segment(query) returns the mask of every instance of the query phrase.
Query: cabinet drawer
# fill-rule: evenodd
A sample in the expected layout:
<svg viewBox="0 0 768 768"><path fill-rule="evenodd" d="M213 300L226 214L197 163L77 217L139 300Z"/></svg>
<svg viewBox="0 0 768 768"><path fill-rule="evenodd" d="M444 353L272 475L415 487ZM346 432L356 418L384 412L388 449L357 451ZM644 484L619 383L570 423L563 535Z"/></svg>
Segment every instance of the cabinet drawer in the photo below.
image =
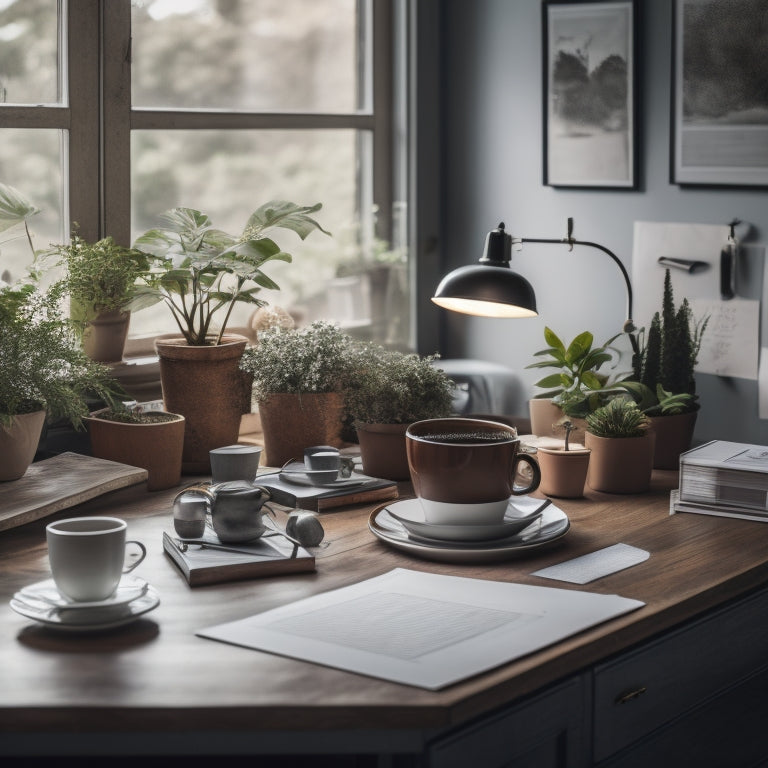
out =
<svg viewBox="0 0 768 768"><path fill-rule="evenodd" d="M466 768L471 765L486 768L501 768L512 765L540 768L577 768L586 764L588 749L590 704L588 679L586 675L573 678L442 737L434 741L427 750L429 768Z"/></svg>
<svg viewBox="0 0 768 768"><path fill-rule="evenodd" d="M623 655L613 661L594 667L594 759L600 761L663 724L693 708L768 664L768 589L755 594L730 607L712 613L637 650Z"/></svg>

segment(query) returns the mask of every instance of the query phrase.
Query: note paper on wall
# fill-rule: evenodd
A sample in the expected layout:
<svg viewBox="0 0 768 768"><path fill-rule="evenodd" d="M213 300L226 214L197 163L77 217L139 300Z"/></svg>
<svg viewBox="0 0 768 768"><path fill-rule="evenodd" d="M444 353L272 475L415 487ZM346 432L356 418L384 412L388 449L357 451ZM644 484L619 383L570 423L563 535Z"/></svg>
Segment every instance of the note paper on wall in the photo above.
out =
<svg viewBox="0 0 768 768"><path fill-rule="evenodd" d="M695 321L710 315L710 319L704 334L696 372L753 379L758 376L760 301L737 298L725 301L720 300L720 255L729 233L728 226L679 223L635 222L633 247L632 278L635 297L634 319L636 326L648 328L654 313L662 308L665 269L657 263L660 256L704 262L704 266L690 272L674 268L670 269L675 307L686 297L689 301Z"/></svg>

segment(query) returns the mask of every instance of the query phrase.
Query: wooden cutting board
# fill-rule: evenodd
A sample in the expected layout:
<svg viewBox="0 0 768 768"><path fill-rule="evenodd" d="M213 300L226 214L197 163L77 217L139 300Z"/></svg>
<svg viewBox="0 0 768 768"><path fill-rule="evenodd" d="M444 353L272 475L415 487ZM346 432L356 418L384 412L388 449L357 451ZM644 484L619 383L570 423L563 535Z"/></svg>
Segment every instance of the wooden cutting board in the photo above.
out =
<svg viewBox="0 0 768 768"><path fill-rule="evenodd" d="M70 452L65 453L31 464L24 476L17 480L0 483L0 531L16 527L47 516L66 508L71 507L108 492L146 481L148 474L146 469L140 468Z"/></svg>

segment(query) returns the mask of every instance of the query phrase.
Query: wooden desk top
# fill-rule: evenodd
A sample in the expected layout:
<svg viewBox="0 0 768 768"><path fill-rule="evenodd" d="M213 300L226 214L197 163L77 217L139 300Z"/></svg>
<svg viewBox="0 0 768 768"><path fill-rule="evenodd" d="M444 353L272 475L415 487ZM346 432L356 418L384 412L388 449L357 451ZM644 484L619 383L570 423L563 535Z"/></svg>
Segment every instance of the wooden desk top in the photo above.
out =
<svg viewBox="0 0 768 768"><path fill-rule="evenodd" d="M72 516L72 510L1 533L0 551L0 733L66 732L71 730L108 731L248 731L394 729L429 731L458 724L560 679L768 582L768 526L755 522L687 514L668 516L669 490L677 485L677 472L657 472L650 493L626 497L592 493L588 499L558 501L573 523L561 546L501 564L453 565L414 559L381 543L366 529L370 507L323 513L328 548L317 551L317 572L192 588L163 552L161 531L170 528L173 490L147 494L141 486L115 492L77 507L76 514L115 514L129 521L129 535L146 543L149 555L137 572L159 591L162 605L135 623L107 634L81 635L53 632L14 613L7 604L16 589L49 577L44 525L52 519ZM389 571L395 567L620 595L644 601L647 606L507 665L436 693L195 637L196 629L246 616ZM647 562L581 587L530 576L535 570L621 541L651 552Z"/></svg>

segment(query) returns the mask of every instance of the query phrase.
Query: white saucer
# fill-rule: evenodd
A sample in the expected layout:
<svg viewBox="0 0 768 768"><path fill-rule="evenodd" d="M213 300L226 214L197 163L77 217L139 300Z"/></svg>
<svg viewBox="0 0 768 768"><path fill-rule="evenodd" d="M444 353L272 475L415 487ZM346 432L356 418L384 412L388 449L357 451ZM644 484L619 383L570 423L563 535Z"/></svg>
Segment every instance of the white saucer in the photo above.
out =
<svg viewBox="0 0 768 768"><path fill-rule="evenodd" d="M389 504L386 508L389 515L399 521L410 534L426 540L444 542L493 541L511 537L529 525L541 514L540 507L546 500L536 499L526 496L521 496L510 499L503 521L495 524L434 524L426 521L423 508L418 498L403 500Z"/></svg>
<svg viewBox="0 0 768 768"><path fill-rule="evenodd" d="M77 602L63 596L57 590L52 578L26 587L16 593L10 602L11 608L21 615L57 629L79 631L93 631L113 628L131 622L159 605L159 595L144 579L131 575L124 575L114 594L105 600L89 602Z"/></svg>
<svg viewBox="0 0 768 768"><path fill-rule="evenodd" d="M329 488L339 488L356 486L363 484L364 479L348 478L339 478L337 470L308 470L303 462L292 462L281 469L278 475L280 480L299 485Z"/></svg>
<svg viewBox="0 0 768 768"><path fill-rule="evenodd" d="M40 603L35 604L13 598L10 602L10 607L19 614L57 630L83 632L106 630L125 625L134 621L144 614L156 608L160 604L159 594L150 586L145 594L129 603L109 609L92 609L84 611L61 611L57 608Z"/></svg>
<svg viewBox="0 0 768 768"><path fill-rule="evenodd" d="M514 536L494 541L470 542L439 542L415 537L406 530L403 524L389 514L388 508L393 505L383 504L372 511L368 523L369 530L380 540L408 554L434 561L454 563L483 563L504 561L527 555L559 543L569 531L570 522L566 514L553 504L548 506L539 517Z"/></svg>
<svg viewBox="0 0 768 768"><path fill-rule="evenodd" d="M50 579L25 587L14 595L15 599L25 602L45 603L49 607L55 607L60 611L72 610L81 612L93 609L109 609L127 604L137 599L145 594L149 587L148 583L141 578L128 574L123 576L115 592L108 598L98 601L75 601L61 594L56 587L54 580Z"/></svg>

